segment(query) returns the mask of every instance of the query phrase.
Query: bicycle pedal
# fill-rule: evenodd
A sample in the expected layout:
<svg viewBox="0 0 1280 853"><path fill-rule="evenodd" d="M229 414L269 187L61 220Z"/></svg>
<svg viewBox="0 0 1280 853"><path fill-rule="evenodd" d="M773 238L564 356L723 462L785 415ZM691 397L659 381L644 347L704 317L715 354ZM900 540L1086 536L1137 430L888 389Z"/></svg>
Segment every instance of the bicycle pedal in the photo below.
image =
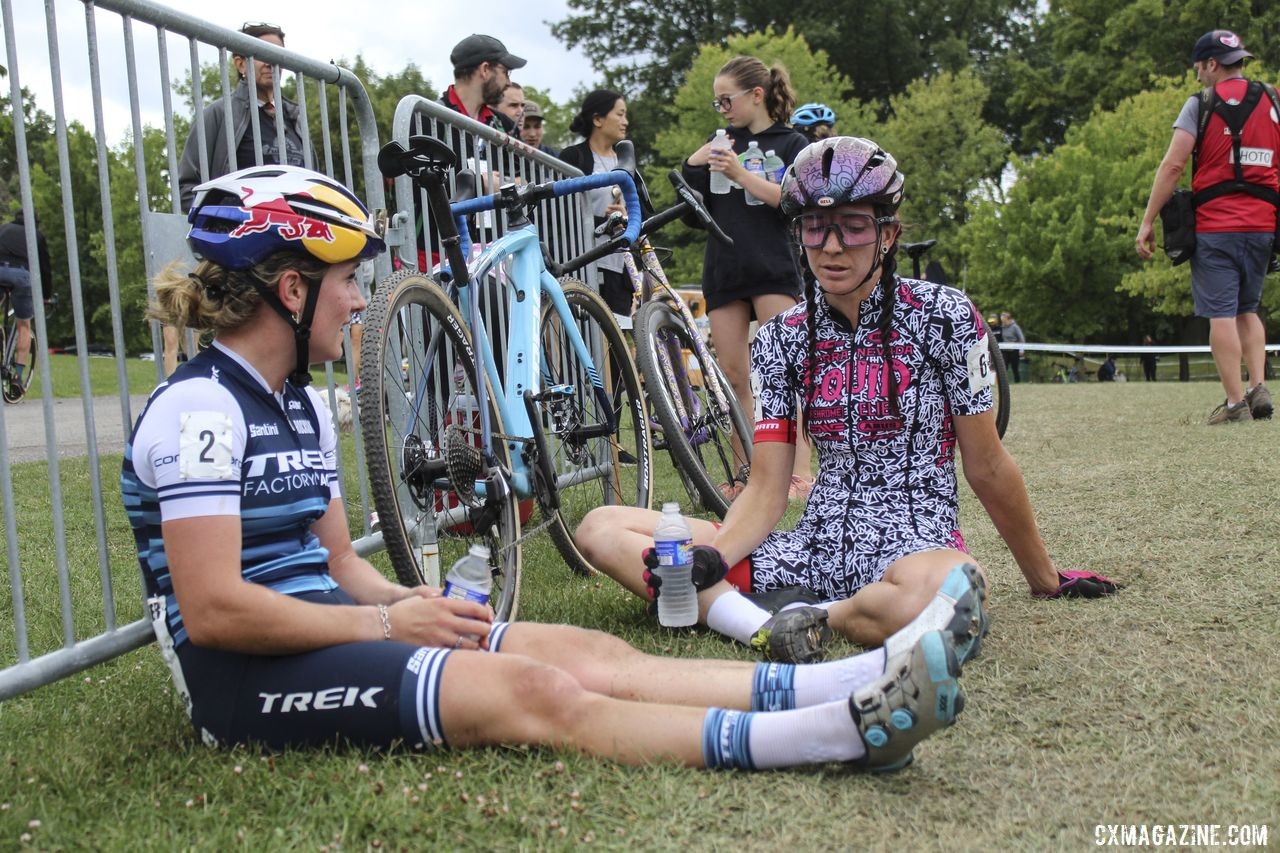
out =
<svg viewBox="0 0 1280 853"><path fill-rule="evenodd" d="M550 386L534 396L534 400L538 402L542 402L567 399L575 394L575 386L568 384Z"/></svg>

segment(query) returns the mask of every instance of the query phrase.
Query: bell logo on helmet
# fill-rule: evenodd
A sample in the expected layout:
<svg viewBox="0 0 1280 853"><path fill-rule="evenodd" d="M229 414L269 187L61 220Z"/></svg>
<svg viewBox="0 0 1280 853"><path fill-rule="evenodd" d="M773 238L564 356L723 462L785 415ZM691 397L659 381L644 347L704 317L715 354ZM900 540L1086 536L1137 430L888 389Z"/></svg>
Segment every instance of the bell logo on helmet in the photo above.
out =
<svg viewBox="0 0 1280 853"><path fill-rule="evenodd" d="M816 200L816 204L821 207L831 206L835 200L831 197L827 196L823 196Z"/></svg>

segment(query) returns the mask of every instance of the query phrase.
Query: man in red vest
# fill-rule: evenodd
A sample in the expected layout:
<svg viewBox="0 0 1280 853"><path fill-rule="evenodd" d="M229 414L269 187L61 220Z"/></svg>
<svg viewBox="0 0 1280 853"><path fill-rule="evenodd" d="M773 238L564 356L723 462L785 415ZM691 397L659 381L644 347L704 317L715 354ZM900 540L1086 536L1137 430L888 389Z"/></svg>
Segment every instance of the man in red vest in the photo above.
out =
<svg viewBox="0 0 1280 853"><path fill-rule="evenodd" d="M1263 383L1266 333L1257 312L1276 233L1277 205L1280 201L1280 118L1270 93L1242 77L1243 60L1252 57L1236 34L1222 29L1203 34L1192 51L1192 63L1200 83L1213 92L1210 101L1199 95L1189 98L1174 124L1173 139L1157 171L1136 242L1137 253L1145 260L1154 256L1154 220L1174 192L1189 157L1195 154L1192 177L1196 220L1196 246L1190 262L1196 315L1210 318L1210 346L1227 398L1208 418L1209 425L1272 417L1272 397ZM1209 102L1211 111L1201 133L1201 104ZM1249 388L1241 380L1240 365L1242 356L1248 369ZM1232 133L1231 122L1239 127L1239 139ZM1247 115L1242 106L1253 103Z"/></svg>

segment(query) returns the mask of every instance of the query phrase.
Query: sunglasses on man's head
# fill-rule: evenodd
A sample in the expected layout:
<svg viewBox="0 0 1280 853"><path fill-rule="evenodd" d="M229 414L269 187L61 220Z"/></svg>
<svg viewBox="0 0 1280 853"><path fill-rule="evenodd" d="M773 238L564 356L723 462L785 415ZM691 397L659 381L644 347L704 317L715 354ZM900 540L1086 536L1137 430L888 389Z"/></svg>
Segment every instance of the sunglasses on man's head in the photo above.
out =
<svg viewBox="0 0 1280 853"><path fill-rule="evenodd" d="M803 214L796 219L793 228L799 242L806 248L822 248L825 244L829 233L834 229L838 242L845 248L853 248L876 243L879 227L894 222L894 217L876 217L861 213L814 212Z"/></svg>
<svg viewBox="0 0 1280 853"><path fill-rule="evenodd" d="M284 34L282 28L278 25L266 22L245 22L239 30L242 34L252 35L258 37L265 35L275 35L283 40Z"/></svg>

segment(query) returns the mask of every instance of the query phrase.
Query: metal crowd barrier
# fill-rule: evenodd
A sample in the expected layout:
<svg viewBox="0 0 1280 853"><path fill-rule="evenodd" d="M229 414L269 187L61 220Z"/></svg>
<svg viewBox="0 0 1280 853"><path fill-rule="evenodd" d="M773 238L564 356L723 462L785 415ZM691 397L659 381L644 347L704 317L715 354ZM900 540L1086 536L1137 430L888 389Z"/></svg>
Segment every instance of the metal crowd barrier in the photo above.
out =
<svg viewBox="0 0 1280 853"><path fill-rule="evenodd" d="M141 219L143 266L148 281L170 262L190 263L176 175L184 141L176 134L172 91L177 80L189 86L196 116L219 96L227 100L238 80L230 59L234 53L274 64L277 104L285 94L299 105L305 164L354 187L372 209L387 208L384 185L375 165L379 141L372 106L361 81L349 71L145 0L84 0L84 41L64 46L54 0L45 0L45 37L53 100L36 106L53 112L66 257L54 259L54 278L68 281L81 393L76 414L83 417L83 459L70 446L65 403L53 399L44 296L50 287L32 268L40 397L24 400L22 413L0 406L0 490L8 599L0 598L0 700L12 697L149 643L153 634L143 617L138 566L132 547L115 550L124 525L118 482L123 443L152 383L131 388L126 363L125 328L144 320L121 309L121 259L117 242L112 183L122 180L109 166L106 101L128 102L130 138L142 141L154 124L163 124L164 155L158 168L149 164L142 145L133 146L133 171ZM104 309L85 302L76 214L99 204L118 401L95 407L90 380L86 312ZM404 126L455 127L463 140L483 140L506 173L551 176L563 172L563 164L423 99L410 97ZM80 50L87 54L95 136L99 199L77 198L67 134L72 120L88 125L88 115L69 115L64 90L83 88L84 74L66 71L80 61ZM11 0L1 0L11 105L23 105L21 55L36 76L43 73L43 56L25 37L20 51ZM37 257L31 168L26 124L14 121L15 154L30 257ZM550 213L563 251L573 252L585 239L578 207L565 204ZM354 437L356 465L339 466L348 502L369 506L363 452L357 429ZM29 432L38 408L43 420L43 451L10 459L10 423ZM364 555L383 547L366 520L355 546ZM392 272L389 254L364 271L370 288ZM157 382L162 378L160 331L154 323L151 332ZM193 123L201 151L201 177L209 171L203 124ZM217 91L206 92L201 67L216 66ZM98 37L112 30L123 35L123 62L110 50L117 40ZM144 104L159 102L163 118L144 124ZM336 402L332 366L326 370L331 408ZM43 232L51 234L53 211L44 211ZM283 110L277 110L276 137L283 138ZM262 131L254 111L250 130L259 141ZM281 70L293 77L281 92ZM400 194L400 211L411 205L407 194Z"/></svg>
<svg viewBox="0 0 1280 853"><path fill-rule="evenodd" d="M138 565L132 547L111 552L107 531L120 538L119 456L133 420L152 385L131 388L126 366L124 324L144 322L121 311L121 281L104 102L102 30L122 32L124 78L108 72L108 85L125 86L132 140L146 137L142 104L160 102L165 150L159 173L150 170L143 146L133 146L134 179L141 219L143 264L148 282L170 262L191 263L176 175L184 141L176 136L172 92L176 80L188 85L196 117L219 96L227 102L236 82L232 54L273 63L277 104L285 94L299 105L305 165L352 186L372 210L388 208L383 181L377 171L378 134L371 103L361 81L349 71L145 0L84 0L85 43L70 48L87 52L92 104L112 343L119 391L118 409L92 397L87 351L86 310L102 310L84 303L75 214L94 202L75 197L67 130L70 122L86 116L68 116L63 91L64 75L74 87L85 81L65 72L54 0L45 0L45 25L67 258L55 260L55 277L69 280L83 413L85 460L69 459L66 421L58 422L46 346L36 347L41 396L20 405L42 408L44 438L42 458L10 460L9 411L0 406L0 486L9 600L0 599L0 702L150 643L153 633L143 616ZM580 174L567 165L419 95L407 95L396 109L393 135L404 142L411 133L428 133L450 140L464 162L480 153L489 169L504 177L538 181ZM363 273L371 290L392 272L392 256L402 265L418 264L419 234L430 234L429 225L414 229L426 206L405 179L397 182L388 253ZM538 223L557 260L566 260L591 245L591 217L581 196L547 202ZM359 500L365 522L355 548L363 555L382 549L381 533L369 531L368 486L359 429L354 429L355 465L338 466L349 504ZM35 218L26 126L14 121L15 153L30 256L35 257ZM23 83L11 0L1 0L11 104L21 104ZM36 341L48 341L44 297L49 285L32 269ZM201 122L192 122L199 144L201 178L208 176L207 140ZM47 502L15 490L15 480L29 489L33 478L48 487ZM160 328L151 326L157 381L163 379ZM201 67L216 65L217 91L206 93ZM74 520L92 515L92 530L68 530L68 513ZM481 245L502 232L499 224L479 228ZM334 371L326 369L331 409L336 407ZM292 88L281 92L281 70L292 73ZM283 110L276 110L276 136L284 137ZM506 334L500 306L490 320ZM258 141L262 131L254 111L250 131ZM110 56L104 66L115 73L119 58ZM358 424L357 400L351 395L353 422ZM354 378L349 338L347 375ZM42 56L31 66L42 72Z"/></svg>

